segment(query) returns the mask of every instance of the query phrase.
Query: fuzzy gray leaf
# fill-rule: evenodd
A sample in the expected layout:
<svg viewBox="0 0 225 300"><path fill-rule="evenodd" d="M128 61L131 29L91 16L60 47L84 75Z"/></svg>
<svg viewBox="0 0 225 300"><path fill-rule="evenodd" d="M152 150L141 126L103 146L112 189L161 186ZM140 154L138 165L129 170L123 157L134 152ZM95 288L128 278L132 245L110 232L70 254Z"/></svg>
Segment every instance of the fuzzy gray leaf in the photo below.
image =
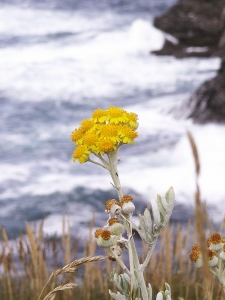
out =
<svg viewBox="0 0 225 300"><path fill-rule="evenodd" d="M109 288L109 293L112 298L116 300L126 300L126 297L119 292L116 293L112 292Z"/></svg>

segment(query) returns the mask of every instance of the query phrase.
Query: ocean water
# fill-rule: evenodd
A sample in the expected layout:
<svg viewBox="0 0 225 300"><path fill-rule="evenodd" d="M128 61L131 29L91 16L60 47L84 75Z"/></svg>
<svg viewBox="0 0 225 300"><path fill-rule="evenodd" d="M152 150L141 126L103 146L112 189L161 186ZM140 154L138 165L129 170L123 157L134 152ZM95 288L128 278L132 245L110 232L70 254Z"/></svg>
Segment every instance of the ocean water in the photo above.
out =
<svg viewBox="0 0 225 300"><path fill-rule="evenodd" d="M135 146L123 146L120 153L119 172L124 191L135 196L134 202L140 212L148 205L149 199L165 193L170 186L174 187L177 202L172 219L176 221L186 221L193 217L195 182L194 162L186 133L188 129L193 134L199 151L201 166L201 174L199 180L202 198L207 204L210 216L218 223L223 219L225 208L225 191L224 187L225 169L225 126L216 124L196 125L191 121L176 117L173 111L183 103L202 82L215 76L220 64L220 58L195 58L177 59L169 56L159 57L149 52L162 48L165 34L152 26L154 16L162 14L176 1L160 0L121 1L117 0L93 1L89 0L59 1L7 1L0 3L0 129L0 225L4 225L10 237L17 237L20 229L24 229L24 220L34 223L45 217L44 230L47 234L61 233L63 215L69 216L73 236L84 237L88 231L89 221L95 213L95 226L102 226L107 217L104 212L104 201L117 196L111 185L109 174L98 166L87 163L82 165L72 162L73 144L70 139L71 131L78 126L82 118L89 118L93 110L98 107L105 109L111 104L139 114L139 136Z"/></svg>

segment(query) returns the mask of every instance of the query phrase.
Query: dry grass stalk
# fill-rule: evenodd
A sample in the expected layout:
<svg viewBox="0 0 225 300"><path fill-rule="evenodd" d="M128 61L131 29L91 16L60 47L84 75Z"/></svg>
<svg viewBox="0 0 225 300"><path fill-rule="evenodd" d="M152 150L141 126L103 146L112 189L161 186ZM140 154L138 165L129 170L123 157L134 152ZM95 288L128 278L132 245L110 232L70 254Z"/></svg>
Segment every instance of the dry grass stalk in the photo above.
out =
<svg viewBox="0 0 225 300"><path fill-rule="evenodd" d="M71 273L75 272L80 265L85 264L91 262L97 261L105 259L105 257L103 256L95 256L91 257L86 257L76 260L75 260L69 264L68 264L62 268L59 269L53 272L52 273L43 288L39 296L38 300L40 300L43 292L50 281L57 276L61 274L70 273ZM49 294L56 291L60 289L55 288L54 290L49 293ZM64 286L66 286L65 284Z"/></svg>
<svg viewBox="0 0 225 300"><path fill-rule="evenodd" d="M41 259L44 263L36 267L43 270L42 265L47 265L45 260L49 257L55 258L50 267L56 266L55 275L56 279L51 282L45 289L46 294L54 290L56 286L63 285L70 281L65 276L61 277L60 274L66 274L66 270L71 272L82 265L86 268L86 272L78 274L79 278L83 283L77 288L76 297L77 300L90 300L102 298L109 299L108 288L113 289L109 280L109 276L114 266L118 268L117 264L108 260L102 261L100 260L93 264L88 264L82 259L76 259L77 253L75 252L70 254L74 261L62 268L58 268L57 257L64 257L66 251L65 247L59 247L63 242L56 237L49 239L43 237L42 231L39 227L33 234L33 248L30 243L30 239L21 234L13 249L5 234L0 243L0 265L4 266L0 270L0 300L23 300L38 299L40 292L34 289L34 282L38 283L42 287L49 277L49 275L43 283L43 275L40 270L37 273L38 278L33 274L32 255L32 249L37 250L36 254L39 260L41 251ZM196 244L197 233L192 231L191 223L184 227L178 224L175 226L168 225L158 242L157 247L158 250L154 252L150 263L147 268L146 281L152 283L154 292L158 292L161 288L165 279L165 270L170 277L172 290L174 294L172 299L184 298L185 300L196 299L203 299L204 290L202 282L202 271L195 268L188 258L190 248L190 244ZM54 292L49 299L53 300L53 298L64 300L69 300L74 299L74 293L63 293L58 295ZM85 253L93 253L95 256L95 243L92 238L90 242L86 241ZM166 255L169 253L172 264L172 269L170 263L167 265ZM8 270L8 277L11 283L11 288L7 281L6 270ZM11 247L12 252L9 251L8 247ZM217 281L214 286L218 287ZM199 283L195 285L196 279ZM65 251L60 254L59 251ZM71 275L76 273L67 273ZM29 224L28 228L32 229ZM93 223L90 226L92 229ZM69 247L74 250L75 248Z"/></svg>
<svg viewBox="0 0 225 300"><path fill-rule="evenodd" d="M196 180L195 206L195 228L197 232L201 251L202 255L203 264L202 271L204 275L203 280L203 284L205 292L204 299L209 300L213 299L212 298L212 277L209 270L208 263L208 258L206 245L207 245L206 231L207 227L207 212L205 202L204 204L201 200L200 190L199 187L198 180L200 173L200 164L198 152L196 144L192 135L189 131L187 134L191 147L194 159L195 164Z"/></svg>
<svg viewBox="0 0 225 300"><path fill-rule="evenodd" d="M57 291L62 290L66 290L71 289L77 286L77 284L72 283L68 283L64 285L61 285L55 288L50 292L47 294L43 300L46 300L54 298L52 297Z"/></svg>

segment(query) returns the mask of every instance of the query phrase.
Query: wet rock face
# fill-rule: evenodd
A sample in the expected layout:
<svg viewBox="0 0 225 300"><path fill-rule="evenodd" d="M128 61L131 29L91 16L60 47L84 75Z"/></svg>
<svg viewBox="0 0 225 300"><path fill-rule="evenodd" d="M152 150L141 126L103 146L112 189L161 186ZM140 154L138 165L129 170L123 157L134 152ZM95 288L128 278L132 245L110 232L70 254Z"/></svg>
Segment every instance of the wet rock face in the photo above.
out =
<svg viewBox="0 0 225 300"><path fill-rule="evenodd" d="M177 38L179 42L176 44L167 39L162 49L158 51L154 51L155 54L162 55L173 55L178 58L194 56L197 57L208 57L213 55L221 57L221 67L216 77L203 83L185 104L186 116L198 123L214 122L225 123L225 0L179 0L168 12L161 16L155 18L154 23L156 27Z"/></svg>
<svg viewBox="0 0 225 300"><path fill-rule="evenodd" d="M202 46L214 44L218 43L222 29L222 25L220 21L221 10L224 4L224 2L220 0L206 1L199 1L188 0L184 1L181 1L171 8L169 12L162 16L155 19L155 26L173 35L181 41L179 42L189 45L198 46Z"/></svg>
<svg viewBox="0 0 225 300"><path fill-rule="evenodd" d="M174 36L179 40L179 44L173 46L170 41L166 41L163 49L155 52L160 55L171 55L171 47L174 48L174 55L179 57L198 56L209 56L216 51L223 29L223 23L221 19L221 13L225 4L224 0L181 0L171 8L168 12L161 16L155 18L154 22L154 26ZM205 47L202 49L197 49L197 51L188 51L186 50L191 47Z"/></svg>
<svg viewBox="0 0 225 300"><path fill-rule="evenodd" d="M216 77L211 80L204 82L191 97L187 103L187 108L188 112L187 117L192 118L195 122L200 123L214 122L221 123L225 123L225 60L223 66Z"/></svg>

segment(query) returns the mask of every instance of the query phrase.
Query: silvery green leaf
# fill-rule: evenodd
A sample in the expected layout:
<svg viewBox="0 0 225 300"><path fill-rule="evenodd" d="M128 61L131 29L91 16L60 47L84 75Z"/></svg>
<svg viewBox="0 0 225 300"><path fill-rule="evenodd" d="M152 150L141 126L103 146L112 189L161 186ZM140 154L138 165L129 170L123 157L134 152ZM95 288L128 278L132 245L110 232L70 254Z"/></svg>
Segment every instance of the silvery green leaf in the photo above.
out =
<svg viewBox="0 0 225 300"><path fill-rule="evenodd" d="M138 278L138 274L137 270L134 270L134 276L135 274L134 281L134 288L137 289L139 288Z"/></svg>
<svg viewBox="0 0 225 300"><path fill-rule="evenodd" d="M159 209L162 214L165 214L166 212L166 210L163 205L162 201L162 197L158 194L157 195L157 202Z"/></svg>
<svg viewBox="0 0 225 300"><path fill-rule="evenodd" d="M164 292L162 292L162 291L158 293L156 297L156 300L166 300Z"/></svg>
<svg viewBox="0 0 225 300"><path fill-rule="evenodd" d="M145 233L147 230L147 226L145 222L144 216L140 214L139 213L140 226L142 230L144 230Z"/></svg>
<svg viewBox="0 0 225 300"><path fill-rule="evenodd" d="M172 205L173 207L175 203L175 195L173 187L170 187L168 191L166 192L165 197L168 203Z"/></svg>
<svg viewBox="0 0 225 300"><path fill-rule="evenodd" d="M121 277L123 275L123 278L128 282L126 283L130 284L130 278L128 274L126 273L122 274L121 273Z"/></svg>
<svg viewBox="0 0 225 300"><path fill-rule="evenodd" d="M144 218L147 229L147 230L150 234L152 231L152 221L150 213L148 209L146 208L144 212Z"/></svg>
<svg viewBox="0 0 225 300"><path fill-rule="evenodd" d="M153 199L151 199L152 210L155 224L159 227L160 225L160 214L158 206L155 200Z"/></svg>
<svg viewBox="0 0 225 300"><path fill-rule="evenodd" d="M171 295L171 289L169 284L167 283L165 283L166 293L167 295Z"/></svg>
<svg viewBox="0 0 225 300"><path fill-rule="evenodd" d="M143 231L145 234L147 240L151 241L153 240L152 233L152 220L147 218L144 216L140 215L140 222L141 226L140 226ZM147 209L146 210L147 212ZM149 214L150 216L150 213Z"/></svg>
<svg viewBox="0 0 225 300"><path fill-rule="evenodd" d="M165 209L167 214L172 211L174 205L172 204L174 203L168 203L167 199L164 197L162 197L162 204Z"/></svg>
<svg viewBox="0 0 225 300"><path fill-rule="evenodd" d="M138 228L136 224L132 223L133 224L133 228L137 231L143 241L144 240L147 244L148 242L148 244L153 242L154 238L153 234L149 233L146 228L145 222L144 222L143 218L144 217L140 218L140 225Z"/></svg>
<svg viewBox="0 0 225 300"><path fill-rule="evenodd" d="M129 276L125 273L126 274L122 274L118 275L115 271L113 278L113 281L120 292L121 292L126 295L129 295L130 285L130 281Z"/></svg>
<svg viewBox="0 0 225 300"><path fill-rule="evenodd" d="M144 230L142 230L134 223L132 223L133 229L135 229L138 233L142 240L146 241L147 243L147 238L145 232L142 231Z"/></svg>
<svg viewBox="0 0 225 300"><path fill-rule="evenodd" d="M110 275L110 279L113 283L114 281L114 275L117 274L116 270L114 267Z"/></svg>
<svg viewBox="0 0 225 300"><path fill-rule="evenodd" d="M148 300L152 300L152 288L150 283L148 283L147 291L148 293Z"/></svg>
<svg viewBox="0 0 225 300"><path fill-rule="evenodd" d="M109 288L109 293L112 298L116 300L126 300L126 297L119 292L116 293L112 292Z"/></svg>

